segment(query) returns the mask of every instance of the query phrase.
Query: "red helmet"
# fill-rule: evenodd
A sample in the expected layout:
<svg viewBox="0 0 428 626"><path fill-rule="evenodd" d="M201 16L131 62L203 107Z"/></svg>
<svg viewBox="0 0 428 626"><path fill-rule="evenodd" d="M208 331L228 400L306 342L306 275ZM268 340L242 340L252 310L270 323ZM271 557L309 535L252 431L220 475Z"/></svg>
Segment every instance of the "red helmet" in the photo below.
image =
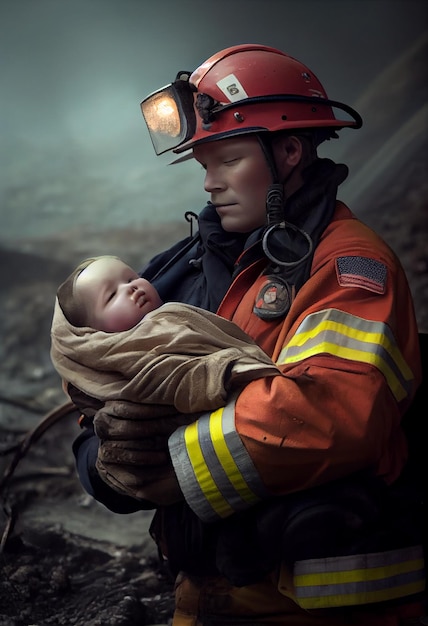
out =
<svg viewBox="0 0 428 626"><path fill-rule="evenodd" d="M333 131L345 127L361 128L362 121L357 112L345 104L330 100L318 78L302 63L277 49L257 44L244 44L225 49L210 57L192 73L181 72L174 83L152 94L141 103L142 110L157 154L171 150L181 153L200 143L216 140L236 135L294 129L329 128ZM339 109L347 114L346 119L336 118L333 109Z"/></svg>

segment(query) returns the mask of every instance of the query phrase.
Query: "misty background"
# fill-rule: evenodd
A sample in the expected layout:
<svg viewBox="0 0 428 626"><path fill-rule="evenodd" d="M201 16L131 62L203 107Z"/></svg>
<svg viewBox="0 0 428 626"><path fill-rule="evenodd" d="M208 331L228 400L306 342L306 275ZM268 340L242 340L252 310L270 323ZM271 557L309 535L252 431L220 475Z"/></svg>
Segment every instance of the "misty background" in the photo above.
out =
<svg viewBox="0 0 428 626"><path fill-rule="evenodd" d="M192 70L217 50L239 43L261 43L279 48L306 63L321 80L330 98L355 106L366 122L360 131L345 130L321 150L338 161L346 156L351 172L349 180L342 188L341 198L350 202L357 199L367 176L373 177L379 167L407 142L384 146L417 112L420 116L404 134L413 144L426 137L427 58L428 6L426 0L219 0L209 3L185 0L0 0L0 199L1 221L0 244L19 248L22 241L69 232L73 237L80 228L98 231L119 227L137 227L182 219L185 209L200 210L207 199L202 187L203 173L193 161L168 167L171 156L156 157L139 108L144 96L173 80L178 70ZM384 76L394 63L402 62L415 46L419 51L418 63L410 62L403 72ZM373 102L373 87L385 80L381 101ZM365 208L357 203L351 206L357 214ZM397 98L406 101L397 112ZM399 116L391 120L391 110ZM358 140L358 159L354 145Z"/></svg>

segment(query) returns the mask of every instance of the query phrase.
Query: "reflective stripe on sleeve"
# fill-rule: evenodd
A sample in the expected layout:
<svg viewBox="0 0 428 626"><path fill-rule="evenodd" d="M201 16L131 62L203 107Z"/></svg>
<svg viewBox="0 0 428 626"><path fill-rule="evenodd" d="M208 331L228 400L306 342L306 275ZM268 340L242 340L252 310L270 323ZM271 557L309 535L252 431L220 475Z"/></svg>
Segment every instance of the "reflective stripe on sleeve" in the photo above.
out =
<svg viewBox="0 0 428 626"><path fill-rule="evenodd" d="M304 560L295 562L293 576L295 601L304 609L317 609L366 604L388 601L424 592L425 580L423 546L417 546L367 554Z"/></svg>
<svg viewBox="0 0 428 626"><path fill-rule="evenodd" d="M370 364L376 367L384 376L396 400L401 401L409 394L413 378L413 374L403 357L388 326L384 323L367 320L335 309L327 309L310 315L302 322L291 340L282 350L277 361L278 365L298 362L315 355L328 354L341 358Z"/></svg>
<svg viewBox="0 0 428 626"><path fill-rule="evenodd" d="M194 423L180 428L170 437L169 446L172 460L179 483L188 504L203 521L210 522L227 517L235 512L246 509L260 500L268 496L258 473L235 428L235 400L225 407L204 415Z"/></svg>

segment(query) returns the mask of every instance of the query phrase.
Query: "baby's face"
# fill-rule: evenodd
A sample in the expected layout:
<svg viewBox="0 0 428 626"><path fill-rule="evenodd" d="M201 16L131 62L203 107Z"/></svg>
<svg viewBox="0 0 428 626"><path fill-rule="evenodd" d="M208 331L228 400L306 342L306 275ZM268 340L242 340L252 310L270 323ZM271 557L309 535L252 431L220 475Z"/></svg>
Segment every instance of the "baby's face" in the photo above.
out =
<svg viewBox="0 0 428 626"><path fill-rule="evenodd" d="M142 278L130 267L118 259L108 257L98 259L85 268L76 279L74 286L74 296L85 311L87 325L97 330L112 332L127 330L134 326L149 312L159 307L162 303L156 290L147 280Z"/></svg>

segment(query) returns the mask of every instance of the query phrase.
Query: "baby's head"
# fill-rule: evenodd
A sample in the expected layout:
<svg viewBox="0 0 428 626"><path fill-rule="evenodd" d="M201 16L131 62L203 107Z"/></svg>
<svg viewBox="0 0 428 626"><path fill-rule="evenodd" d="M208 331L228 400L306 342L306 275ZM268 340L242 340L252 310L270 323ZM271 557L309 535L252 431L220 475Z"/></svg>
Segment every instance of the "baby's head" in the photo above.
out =
<svg viewBox="0 0 428 626"><path fill-rule="evenodd" d="M60 286L57 292L58 303L68 321L73 325L79 327L87 326L107 332L113 332L126 330L134 326L149 312L159 307L162 303L156 289L146 279L142 278L129 266L118 257L105 255L87 259L81 262Z"/></svg>
<svg viewBox="0 0 428 626"><path fill-rule="evenodd" d="M92 257L84 260L79 264L59 287L57 293L58 302L65 316L70 323L77 327L82 327L88 325L87 314L85 303L81 301L78 291L75 290L75 284L78 277L88 266L101 257ZM109 257L112 258L119 258L117 257Z"/></svg>

